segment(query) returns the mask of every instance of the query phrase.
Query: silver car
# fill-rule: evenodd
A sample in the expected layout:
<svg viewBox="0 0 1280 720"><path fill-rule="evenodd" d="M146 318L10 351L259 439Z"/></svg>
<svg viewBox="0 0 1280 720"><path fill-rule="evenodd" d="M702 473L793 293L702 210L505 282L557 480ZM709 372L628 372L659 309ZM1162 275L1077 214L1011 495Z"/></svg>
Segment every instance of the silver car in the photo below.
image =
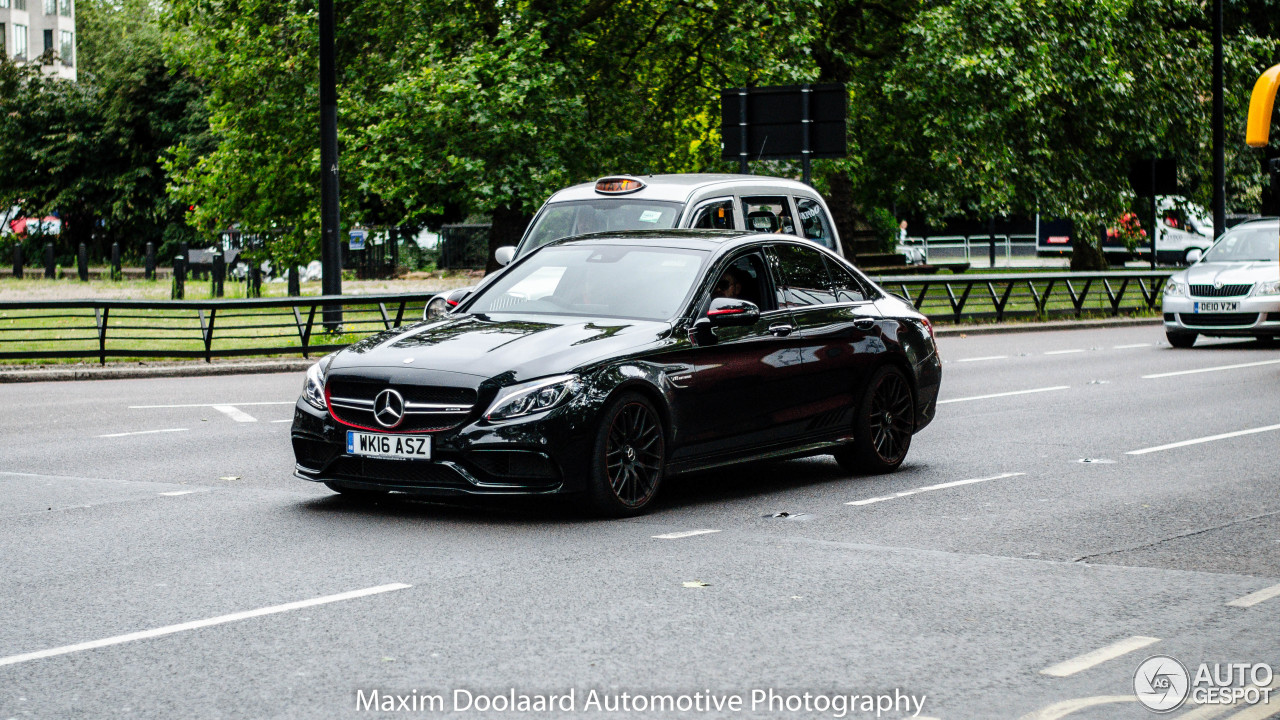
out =
<svg viewBox="0 0 1280 720"><path fill-rule="evenodd" d="M1247 336L1271 339L1280 338L1280 220L1268 219L1243 223L1223 234L1206 253L1186 269L1171 276L1165 287L1163 297L1163 319L1167 338L1174 347L1190 348L1199 336Z"/></svg>
<svg viewBox="0 0 1280 720"><path fill-rule="evenodd" d="M795 180L767 176L719 174L672 174L644 176L611 176L565 188L552 195L533 218L518 245L498 247L494 257L501 266L550 242L572 236L609 231L661 230L683 228L738 230L787 234L808 239L842 256L842 246L825 202L813 188ZM433 297L424 310L425 320L442 316L474 288L462 288Z"/></svg>

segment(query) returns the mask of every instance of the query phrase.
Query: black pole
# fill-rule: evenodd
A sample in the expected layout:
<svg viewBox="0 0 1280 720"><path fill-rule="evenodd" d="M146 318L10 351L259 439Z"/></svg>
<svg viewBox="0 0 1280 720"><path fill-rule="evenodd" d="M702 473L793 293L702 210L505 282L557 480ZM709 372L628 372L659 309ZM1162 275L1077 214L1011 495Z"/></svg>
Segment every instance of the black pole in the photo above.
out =
<svg viewBox="0 0 1280 720"><path fill-rule="evenodd" d="M296 267L291 267L287 272L287 291L289 296L301 296L299 274Z"/></svg>
<svg viewBox="0 0 1280 720"><path fill-rule="evenodd" d="M15 279L22 279L24 262L23 249L21 242L16 242L13 251L13 275Z"/></svg>
<svg viewBox="0 0 1280 720"><path fill-rule="evenodd" d="M339 246L340 218L339 210L338 157L336 101L335 53L334 44L335 24L333 0L319 0L320 49L321 157L322 172L321 183L321 231L322 295L341 295L341 262ZM333 332L342 321L342 310L340 305L326 305L323 312L324 325Z"/></svg>
<svg viewBox="0 0 1280 720"><path fill-rule="evenodd" d="M1149 238L1151 258L1150 259L1150 267L1154 270L1157 265L1157 237L1159 230L1158 224L1159 220L1158 201L1158 196L1156 193L1156 167L1157 161L1153 158L1151 162L1152 213L1152 224Z"/></svg>
<svg viewBox="0 0 1280 720"><path fill-rule="evenodd" d="M185 290L186 266L186 255L179 254L174 257L171 299L184 300Z"/></svg>
<svg viewBox="0 0 1280 720"><path fill-rule="evenodd" d="M739 90L739 129L740 133L739 166L740 174L749 174L748 160L749 156L748 133L748 88L744 87Z"/></svg>
<svg viewBox="0 0 1280 720"><path fill-rule="evenodd" d="M80 243L77 256L77 263L79 279L86 282L88 281L88 258L87 247L85 243Z"/></svg>
<svg viewBox="0 0 1280 720"><path fill-rule="evenodd" d="M113 242L111 249L111 280L123 280L120 248L118 242Z"/></svg>
<svg viewBox="0 0 1280 720"><path fill-rule="evenodd" d="M146 243L145 262L145 278L148 280L155 280L156 276L156 266L155 245L151 242Z"/></svg>
<svg viewBox="0 0 1280 720"><path fill-rule="evenodd" d="M223 250L219 249L213 254L212 265L212 288L214 297L224 297L224 286L226 270L225 258Z"/></svg>
<svg viewBox="0 0 1280 720"><path fill-rule="evenodd" d="M1214 239L1219 236L1226 230L1225 211L1225 147L1223 81L1223 0L1213 0L1213 105L1212 109L1213 155L1213 213Z"/></svg>
<svg viewBox="0 0 1280 720"><path fill-rule="evenodd" d="M996 251L994 227L994 216L993 214L989 220L989 259L990 267L994 268L996 264Z"/></svg>
<svg viewBox="0 0 1280 720"><path fill-rule="evenodd" d="M55 279L56 274L54 248L52 242L47 242L45 246L44 256L45 260L45 277L48 279Z"/></svg>
<svg viewBox="0 0 1280 720"><path fill-rule="evenodd" d="M811 126L812 122L811 115L811 89L808 84L804 84L801 89L802 107L802 170L803 174L802 179L805 184L811 185Z"/></svg>

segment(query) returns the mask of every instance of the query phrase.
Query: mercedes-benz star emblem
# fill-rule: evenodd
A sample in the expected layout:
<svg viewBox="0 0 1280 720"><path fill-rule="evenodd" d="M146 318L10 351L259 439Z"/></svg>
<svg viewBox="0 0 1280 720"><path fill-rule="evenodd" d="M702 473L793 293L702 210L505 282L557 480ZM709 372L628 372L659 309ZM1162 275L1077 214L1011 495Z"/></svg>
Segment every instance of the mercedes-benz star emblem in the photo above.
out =
<svg viewBox="0 0 1280 720"><path fill-rule="evenodd" d="M373 407L375 420L384 427L393 428L400 424L404 415L404 401L402 397L396 390L386 389L376 396Z"/></svg>

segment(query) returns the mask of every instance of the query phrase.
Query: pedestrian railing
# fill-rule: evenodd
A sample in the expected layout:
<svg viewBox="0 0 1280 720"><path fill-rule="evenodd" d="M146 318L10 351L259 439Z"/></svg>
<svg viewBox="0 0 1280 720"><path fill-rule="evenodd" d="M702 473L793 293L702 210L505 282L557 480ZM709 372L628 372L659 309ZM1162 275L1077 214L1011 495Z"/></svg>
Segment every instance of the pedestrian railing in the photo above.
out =
<svg viewBox="0 0 1280 720"><path fill-rule="evenodd" d="M107 358L204 358L260 355L311 355L341 348L368 334L420 320L426 303L435 293L297 297L262 299L183 301L86 300L0 301L0 360L23 360L96 358L104 364Z"/></svg>
<svg viewBox="0 0 1280 720"><path fill-rule="evenodd" d="M1034 258L1037 254L1037 239L1035 235L1018 235L998 234L993 237L988 235L966 235L919 237L908 238L907 246L923 249L925 262L944 265L948 262L980 262L990 257L991 246L994 242L996 258L1008 261L1015 259Z"/></svg>
<svg viewBox="0 0 1280 720"><path fill-rule="evenodd" d="M1116 316L1124 312L1150 312L1160 308L1163 286L1173 270L1094 272L999 273L919 276L890 276L875 278L882 287L909 300L923 313L933 318L959 322L965 319L994 319L998 321L1014 317L1042 317L1081 316L1086 313Z"/></svg>

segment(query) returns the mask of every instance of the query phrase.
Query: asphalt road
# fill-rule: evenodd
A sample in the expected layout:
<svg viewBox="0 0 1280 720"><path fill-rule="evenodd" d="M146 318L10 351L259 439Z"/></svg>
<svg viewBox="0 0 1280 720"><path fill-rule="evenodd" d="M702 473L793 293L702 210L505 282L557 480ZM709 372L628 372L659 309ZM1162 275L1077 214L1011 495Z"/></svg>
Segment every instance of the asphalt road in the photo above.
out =
<svg viewBox="0 0 1280 720"><path fill-rule="evenodd" d="M311 718L389 716L566 717L840 717L815 696L924 695L919 718L1149 718L1132 693L1135 670L1151 654L1176 657L1194 674L1200 663L1270 663L1280 676L1280 589L1280 566L1280 350L1249 342L1205 341L1188 352L1168 348L1159 327L1142 327L943 338L943 406L895 475L851 478L826 456L715 472L671 482L654 514L626 521L587 521L555 504L357 503L292 477L288 423L302 374L2 385L0 398L0 718ZM481 695L574 693L573 712L452 712L457 689ZM743 700L742 710L655 711L630 696L701 694ZM1269 706L1187 704L1168 717L1259 719L1280 715L1279 691ZM374 692L407 700L400 713L357 709ZM631 712L600 712L585 704L593 690L601 703L628 701ZM911 717L900 700L880 717ZM878 717L855 702L847 717Z"/></svg>

